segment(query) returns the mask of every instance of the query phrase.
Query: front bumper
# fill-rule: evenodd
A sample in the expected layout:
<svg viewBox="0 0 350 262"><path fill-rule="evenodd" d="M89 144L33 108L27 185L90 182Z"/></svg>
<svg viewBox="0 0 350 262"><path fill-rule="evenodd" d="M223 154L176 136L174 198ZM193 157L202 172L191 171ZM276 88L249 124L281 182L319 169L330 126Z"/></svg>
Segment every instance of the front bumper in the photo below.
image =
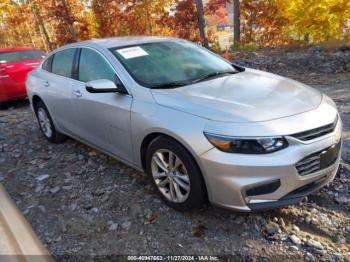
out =
<svg viewBox="0 0 350 262"><path fill-rule="evenodd" d="M341 122L340 120L333 133L327 135L308 142L303 142L291 137L286 137L289 143L289 147L285 149L271 154L258 155L231 154L222 152L214 148L205 153L200 156L200 163L205 179L210 202L216 205L232 209L243 211L249 211L273 208L299 203L305 196L317 190L333 180L337 172L341 156L341 142L337 141L336 135L341 129ZM340 143L336 159L331 165L318 171L305 175L300 175L295 165L305 157L333 146L338 143Z"/></svg>

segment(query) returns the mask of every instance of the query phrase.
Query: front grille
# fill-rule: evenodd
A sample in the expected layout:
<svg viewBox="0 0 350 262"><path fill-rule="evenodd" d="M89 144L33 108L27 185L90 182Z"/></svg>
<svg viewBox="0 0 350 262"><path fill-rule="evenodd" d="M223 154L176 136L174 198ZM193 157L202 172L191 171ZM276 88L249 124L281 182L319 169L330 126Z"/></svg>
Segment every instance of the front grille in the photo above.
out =
<svg viewBox="0 0 350 262"><path fill-rule="evenodd" d="M299 174L299 175L303 176L308 175L315 172L320 171L334 164L338 158L341 144L341 142L339 142L339 143L331 147L321 151L311 154L308 156L299 161L295 166Z"/></svg>
<svg viewBox="0 0 350 262"><path fill-rule="evenodd" d="M306 131L301 132L296 134L290 135L293 137L300 140L305 141L311 140L328 134L333 132L337 124L338 120L338 116L337 116L334 122L330 124L320 127Z"/></svg>

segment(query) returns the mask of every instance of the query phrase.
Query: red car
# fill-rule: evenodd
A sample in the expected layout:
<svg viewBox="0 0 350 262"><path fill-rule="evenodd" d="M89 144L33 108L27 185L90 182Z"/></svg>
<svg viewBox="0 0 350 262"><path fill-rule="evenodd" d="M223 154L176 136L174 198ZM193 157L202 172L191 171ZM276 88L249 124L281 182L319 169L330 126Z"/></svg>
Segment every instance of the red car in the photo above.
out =
<svg viewBox="0 0 350 262"><path fill-rule="evenodd" d="M4 48L0 50L0 109L4 104L4 102L20 98L26 97L26 93L25 82L27 74L35 68L41 61L44 57L44 53L40 50L31 48Z"/></svg>

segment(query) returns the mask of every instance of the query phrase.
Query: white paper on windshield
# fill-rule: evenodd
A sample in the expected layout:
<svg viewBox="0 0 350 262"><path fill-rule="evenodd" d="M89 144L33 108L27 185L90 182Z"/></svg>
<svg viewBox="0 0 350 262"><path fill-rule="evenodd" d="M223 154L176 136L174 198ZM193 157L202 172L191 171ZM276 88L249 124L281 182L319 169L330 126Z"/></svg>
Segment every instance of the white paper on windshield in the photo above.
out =
<svg viewBox="0 0 350 262"><path fill-rule="evenodd" d="M126 59L128 59L145 56L150 55L147 52L140 47L138 46L134 47L124 48L116 51Z"/></svg>

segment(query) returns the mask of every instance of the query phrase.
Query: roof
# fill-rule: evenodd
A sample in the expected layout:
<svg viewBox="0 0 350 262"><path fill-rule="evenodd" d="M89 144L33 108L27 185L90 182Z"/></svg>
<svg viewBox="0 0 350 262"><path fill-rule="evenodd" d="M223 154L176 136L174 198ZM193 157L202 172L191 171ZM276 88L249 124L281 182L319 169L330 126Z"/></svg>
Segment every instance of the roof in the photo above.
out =
<svg viewBox="0 0 350 262"><path fill-rule="evenodd" d="M92 39L87 41L81 42L79 43L86 43L84 44L90 43L95 44L108 48L123 46L133 45L143 43L156 42L168 40L174 40L175 38L160 37L148 36L129 36L127 37L117 37L98 39Z"/></svg>
<svg viewBox="0 0 350 262"><path fill-rule="evenodd" d="M14 47L12 48L0 48L0 53L7 52L23 51L28 50L39 50L38 48L28 47Z"/></svg>

